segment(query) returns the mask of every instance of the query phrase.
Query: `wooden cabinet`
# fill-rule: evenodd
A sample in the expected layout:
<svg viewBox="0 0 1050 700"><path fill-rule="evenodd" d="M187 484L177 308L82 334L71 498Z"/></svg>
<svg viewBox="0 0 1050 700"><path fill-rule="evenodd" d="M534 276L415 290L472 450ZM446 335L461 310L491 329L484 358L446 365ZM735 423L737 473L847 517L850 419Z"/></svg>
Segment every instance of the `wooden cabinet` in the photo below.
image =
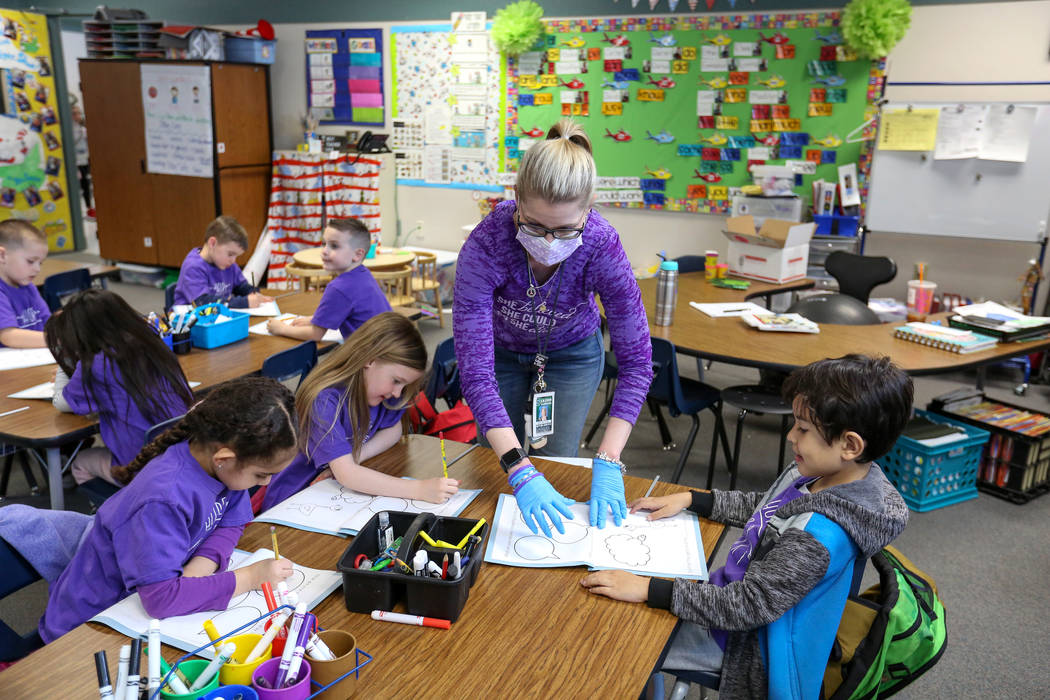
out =
<svg viewBox="0 0 1050 700"><path fill-rule="evenodd" d="M101 256L115 260L178 268L189 249L201 244L206 225L219 214L233 215L247 230L251 245L239 262L245 263L264 227L269 199L272 145L268 66L225 63L195 64L209 66L213 120L214 164L212 177L195 177L148 173L146 169L146 151L139 61L88 60L79 61L81 84L88 127ZM193 62L171 62L182 66Z"/></svg>

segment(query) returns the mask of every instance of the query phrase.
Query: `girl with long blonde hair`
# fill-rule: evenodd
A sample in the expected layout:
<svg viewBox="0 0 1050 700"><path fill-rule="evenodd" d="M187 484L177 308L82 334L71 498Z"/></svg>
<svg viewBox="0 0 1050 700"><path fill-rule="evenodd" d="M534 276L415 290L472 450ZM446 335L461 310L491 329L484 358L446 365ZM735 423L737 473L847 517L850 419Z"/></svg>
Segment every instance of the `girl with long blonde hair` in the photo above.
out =
<svg viewBox="0 0 1050 700"><path fill-rule="evenodd" d="M394 312L386 312L373 317L360 326L341 346L328 354L308 376L296 393L296 406L300 424L300 455L269 486L262 502L262 510L270 508L314 482L326 478L334 478L343 486L371 495L392 496L441 503L458 491L458 480L438 477L424 480L405 480L375 471L360 463L392 447L402 436L401 416L419 391L427 364L427 352L419 332L411 322Z"/></svg>

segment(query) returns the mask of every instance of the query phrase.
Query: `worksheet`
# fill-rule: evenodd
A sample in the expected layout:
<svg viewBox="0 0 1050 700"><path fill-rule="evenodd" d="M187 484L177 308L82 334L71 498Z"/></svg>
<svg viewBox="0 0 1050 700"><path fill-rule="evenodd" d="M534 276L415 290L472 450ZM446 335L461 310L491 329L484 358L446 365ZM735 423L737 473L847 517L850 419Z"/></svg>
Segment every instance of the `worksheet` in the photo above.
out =
<svg viewBox="0 0 1050 700"><path fill-rule="evenodd" d="M226 610L204 612L161 619L161 641L188 652L210 643L202 626L207 619L213 622L220 635L224 635L266 614L268 610L263 594L258 590L253 590L232 599ZM294 572L286 582L290 591L296 591L300 600L306 603L311 610L342 584L342 574L336 571L316 570L293 564ZM129 637L137 637L147 634L151 619L142 606L140 596L135 593L95 616L90 620L104 624ZM261 549L252 554L236 549L230 557L229 570L237 569L274 556L273 550ZM239 633L263 633L264 619ZM214 649L209 645L197 654L203 658L214 659Z"/></svg>
<svg viewBox="0 0 1050 700"><path fill-rule="evenodd" d="M442 504L404 498L366 495L343 486L334 479L325 479L306 488L259 515L254 521L278 524L308 531L341 536L355 535L377 512L392 511L417 513L428 512L443 516L456 517L480 494L481 490L462 489L455 495Z"/></svg>
<svg viewBox="0 0 1050 700"><path fill-rule="evenodd" d="M54 364L55 360L48 348L7 348L0 348L0 370L7 370Z"/></svg>
<svg viewBox="0 0 1050 700"><path fill-rule="evenodd" d="M707 580L708 574L698 518L694 513L683 511L674 517L651 521L646 520L645 513L629 514L618 528L609 513L604 529L589 526L589 507L587 503L575 503L569 508L575 517L571 520L563 519L564 535L553 528L551 537L534 533L527 527L513 495L500 494L495 516L485 553L485 562L522 567L561 567L585 565L592 569L621 569L642 575Z"/></svg>
<svg viewBox="0 0 1050 700"><path fill-rule="evenodd" d="M54 382L45 382L9 395L8 398L50 400L54 399ZM188 384L191 389L199 386L202 382L188 381Z"/></svg>
<svg viewBox="0 0 1050 700"><path fill-rule="evenodd" d="M275 317L280 315L280 311L277 304L276 300L272 300L254 308L247 307L241 308L231 309L231 311L246 313L251 316L270 317Z"/></svg>
<svg viewBox="0 0 1050 700"><path fill-rule="evenodd" d="M343 339L341 332L337 329L328 329L322 337L322 341L331 342L342 343ZM249 327L250 333L267 336L272 335L267 328L268 321L264 321ZM277 316L277 319L286 322L298 317L296 314L287 313Z"/></svg>

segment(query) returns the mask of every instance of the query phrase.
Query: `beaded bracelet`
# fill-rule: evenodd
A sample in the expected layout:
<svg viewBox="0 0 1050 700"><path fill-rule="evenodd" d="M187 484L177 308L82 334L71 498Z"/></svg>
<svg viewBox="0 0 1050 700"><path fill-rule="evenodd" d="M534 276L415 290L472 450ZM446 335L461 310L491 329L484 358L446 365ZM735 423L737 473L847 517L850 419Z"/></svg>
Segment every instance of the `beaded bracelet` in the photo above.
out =
<svg viewBox="0 0 1050 700"><path fill-rule="evenodd" d="M514 488L514 495L517 496L521 489L530 481L536 478L544 476L539 471L536 472L517 484Z"/></svg>
<svg viewBox="0 0 1050 700"><path fill-rule="evenodd" d="M518 470L508 477L508 482L512 487L528 476L529 474L537 472L534 466L530 464L530 465Z"/></svg>

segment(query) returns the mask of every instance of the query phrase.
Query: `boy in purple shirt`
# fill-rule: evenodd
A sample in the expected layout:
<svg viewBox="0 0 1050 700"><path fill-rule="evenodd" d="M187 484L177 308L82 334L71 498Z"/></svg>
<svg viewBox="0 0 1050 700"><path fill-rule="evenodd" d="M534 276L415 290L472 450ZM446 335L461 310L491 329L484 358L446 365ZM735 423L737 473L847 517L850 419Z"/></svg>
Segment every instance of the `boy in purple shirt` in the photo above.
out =
<svg viewBox="0 0 1050 700"><path fill-rule="evenodd" d="M184 260L176 285L175 304L201 304L219 301L226 302L230 308L255 308L269 300L253 285L248 283L235 261L248 248L248 237L243 227L233 217L224 215L212 221L206 229L204 245L191 250Z"/></svg>
<svg viewBox="0 0 1050 700"><path fill-rule="evenodd" d="M371 244L370 232L362 222L356 219L335 219L329 221L323 233L322 263L324 268L337 276L326 287L316 311L311 317L300 317L287 322L272 318L267 325L270 333L302 340L321 340L326 330L338 329L344 339L348 338L360 325L377 314L392 310L388 300L368 269L361 264Z"/></svg>
<svg viewBox="0 0 1050 700"><path fill-rule="evenodd" d="M561 517L572 518L568 503L531 464L521 445L529 439L534 455L576 456L587 412L602 376L604 353L595 294L601 297L619 370L610 419L593 463L589 523L603 528L609 510L618 526L626 513L620 455L647 394L652 377L650 336L640 291L615 229L591 207L597 174L588 137L571 119L563 119L523 155L517 178L517 201L501 203L475 228L463 246L458 260L453 303L455 345L464 395L478 423L479 439L495 449L529 528L550 535L547 519L562 533ZM525 413L538 418L547 405L532 397L553 391L553 434L525 435ZM534 427L551 421L533 420Z"/></svg>
<svg viewBox="0 0 1050 700"><path fill-rule="evenodd" d="M273 380L253 376L218 385L173 428L143 450L129 466L117 470L117 476L130 483L103 504L71 561L50 591L47 608L38 628L42 638L48 643L137 591L148 616L160 618L226 608L233 597L259 587L264 581L279 582L292 574L291 562L270 558L228 573L229 556L252 515L247 489L265 484L294 457L297 434L293 398L288 390Z"/></svg>
<svg viewBox="0 0 1050 700"><path fill-rule="evenodd" d="M51 313L33 282L40 272L41 263L48 253L46 237L30 223L16 219L0 221L0 346L20 348L37 348L45 346L43 330L45 324Z"/></svg>

